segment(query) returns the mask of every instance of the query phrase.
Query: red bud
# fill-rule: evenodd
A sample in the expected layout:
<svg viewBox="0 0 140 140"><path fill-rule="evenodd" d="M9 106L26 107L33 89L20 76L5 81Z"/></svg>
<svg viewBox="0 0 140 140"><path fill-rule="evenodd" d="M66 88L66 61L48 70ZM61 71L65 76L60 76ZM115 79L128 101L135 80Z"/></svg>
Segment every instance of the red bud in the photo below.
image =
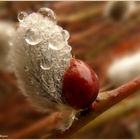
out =
<svg viewBox="0 0 140 140"><path fill-rule="evenodd" d="M63 83L63 87L62 92L63 96L68 104L76 109L83 109L90 106L90 105L96 98L98 94L99 88L99 84L97 76L95 73L87 64L80 60L72 59L69 67L66 71L64 75Z"/></svg>

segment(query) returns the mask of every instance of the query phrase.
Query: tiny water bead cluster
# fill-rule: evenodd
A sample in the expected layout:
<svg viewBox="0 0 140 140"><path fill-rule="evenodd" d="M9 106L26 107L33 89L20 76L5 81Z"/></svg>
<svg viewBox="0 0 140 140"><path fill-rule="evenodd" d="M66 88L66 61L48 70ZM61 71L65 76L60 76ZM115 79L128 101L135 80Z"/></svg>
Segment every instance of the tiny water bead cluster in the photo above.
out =
<svg viewBox="0 0 140 140"><path fill-rule="evenodd" d="M63 124L60 129L65 130L69 128L75 118L76 113L83 109L88 108L92 102L96 99L99 89L99 85L97 76L94 72L88 65L83 62L72 57L71 52L71 47L68 43L69 33L61 27L57 25L55 13L51 9L47 8L42 8L36 13L34 12L28 15L25 11L18 14L19 26L14 42L14 46L11 53L12 61L13 68L17 77L20 87L22 91L30 100L44 111L59 111L63 112L64 117Z"/></svg>
<svg viewBox="0 0 140 140"><path fill-rule="evenodd" d="M33 94L36 93L46 100L47 99L54 101L52 102L62 103L61 96L60 92L61 92L63 74L70 61L72 57L71 52L70 54L71 48L67 42L69 35L67 31L62 29L61 27L56 24L55 16L52 10L51 10L47 8L42 8L36 13L32 13L28 15L27 13L23 12L19 13L18 18L18 19L20 23L17 33L18 31L18 39L16 39L16 44L20 44L20 46L14 51L18 51L18 49L24 49L21 51L23 55L18 56L17 65L23 61L24 61L22 65L24 70L25 70L24 75L28 75L28 80L26 84L26 85L30 85L30 89L29 87L26 88L30 91L29 89L33 90L34 88L32 86L36 85L36 88ZM19 76L20 78L20 73Z"/></svg>

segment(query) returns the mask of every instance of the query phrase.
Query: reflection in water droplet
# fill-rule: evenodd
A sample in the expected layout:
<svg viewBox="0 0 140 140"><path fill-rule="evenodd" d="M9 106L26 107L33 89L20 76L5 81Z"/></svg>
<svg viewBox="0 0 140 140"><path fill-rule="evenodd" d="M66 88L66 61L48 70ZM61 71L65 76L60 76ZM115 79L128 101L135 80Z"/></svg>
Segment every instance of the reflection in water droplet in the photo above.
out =
<svg viewBox="0 0 140 140"><path fill-rule="evenodd" d="M63 42L60 42L52 41L48 43L48 48L52 49L53 50L61 50L64 46Z"/></svg>
<svg viewBox="0 0 140 140"><path fill-rule="evenodd" d="M49 43L48 46L50 49L57 50L57 47L55 46L51 43Z"/></svg>
<svg viewBox="0 0 140 140"><path fill-rule="evenodd" d="M52 67L52 63L50 62L41 62L40 66L42 70L50 70Z"/></svg>
<svg viewBox="0 0 140 140"><path fill-rule="evenodd" d="M51 9L44 7L42 9L41 7L38 11L38 13L39 13L45 17L47 17L53 21L55 24L56 22L56 17L54 13Z"/></svg>
<svg viewBox="0 0 140 140"><path fill-rule="evenodd" d="M62 34L64 38L64 40L68 41L66 40L68 40L70 36L67 30L63 30L62 33Z"/></svg>
<svg viewBox="0 0 140 140"><path fill-rule="evenodd" d="M26 18L28 14L25 12L20 12L19 14L18 12L18 17L17 17L19 22L21 22Z"/></svg>
<svg viewBox="0 0 140 140"><path fill-rule="evenodd" d="M28 29L25 34L25 41L30 45L36 45L41 42L41 36L39 31L35 29Z"/></svg>
<svg viewBox="0 0 140 140"><path fill-rule="evenodd" d="M45 66L44 65L40 65L41 69L46 70L50 70L51 67Z"/></svg>

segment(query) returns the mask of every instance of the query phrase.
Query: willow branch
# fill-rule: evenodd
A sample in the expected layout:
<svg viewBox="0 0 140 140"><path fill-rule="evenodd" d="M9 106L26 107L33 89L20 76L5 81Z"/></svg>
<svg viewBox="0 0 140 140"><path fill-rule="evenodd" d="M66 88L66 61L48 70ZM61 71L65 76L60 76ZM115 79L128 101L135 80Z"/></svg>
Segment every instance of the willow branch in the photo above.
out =
<svg viewBox="0 0 140 140"><path fill-rule="evenodd" d="M86 20L92 17L93 19L95 16L99 16L101 13L103 9L104 5L102 3L102 5L95 7L94 6L90 8L86 9L81 12L81 11L77 13L72 14L67 16L58 16L58 18L57 18L59 22L63 22L68 23L75 22L79 21L78 22L85 20Z"/></svg>
<svg viewBox="0 0 140 140"><path fill-rule="evenodd" d="M56 113L52 113L51 115L40 120L34 124L28 127L18 131L12 134L10 134L9 133L8 138L20 139L18 138L28 138L35 135L40 135L45 129L45 133L49 133L54 129L56 129L57 125L57 123L59 123L60 118L61 120L61 116L59 112L54 112Z"/></svg>
<svg viewBox="0 0 140 140"><path fill-rule="evenodd" d="M95 130L93 129L96 128L106 123L113 118L113 119L119 116L125 115L127 113L128 115L128 113L140 108L140 95L133 95L135 96L129 99L127 99L123 101L117 105L113 107L107 111L105 112L94 120L90 122L82 128L80 129L69 138L83 138L84 135L85 137L87 133Z"/></svg>
<svg viewBox="0 0 140 140"><path fill-rule="evenodd" d="M79 117L79 120L75 121L71 128L63 133L64 134L59 134L56 136L53 137L60 138L68 138L81 128L94 119L114 105L130 95L135 93L135 92L140 90L140 76L135 79L129 82L114 90L105 92L99 94L97 101L96 101L92 104L91 111L85 115Z"/></svg>

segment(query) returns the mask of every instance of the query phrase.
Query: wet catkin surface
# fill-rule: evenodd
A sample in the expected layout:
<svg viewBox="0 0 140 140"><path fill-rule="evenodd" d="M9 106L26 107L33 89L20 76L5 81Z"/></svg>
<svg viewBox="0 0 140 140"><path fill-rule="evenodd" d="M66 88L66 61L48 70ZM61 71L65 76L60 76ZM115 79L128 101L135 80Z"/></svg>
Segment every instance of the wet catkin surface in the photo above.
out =
<svg viewBox="0 0 140 140"><path fill-rule="evenodd" d="M40 7L47 6L51 8L55 11L58 20L58 24L70 32L70 36L69 43L72 47L72 52L75 57L84 60L94 68L100 79L101 87L106 86L108 83L106 75L106 70L109 64L116 58L121 56L132 52L140 48L140 27L139 25L140 21L139 12L134 16L126 21L120 22L115 23L108 19L103 16L103 10L105 6L105 2L1 2L0 5L1 6L0 13L0 19L14 21L17 26L17 16L18 12L23 10L26 11L37 11ZM15 76L12 74L1 69L0 74L0 135L5 136L9 138L16 138L18 135L18 138L45 138L49 136L48 132L44 127L42 131L37 130L34 134L31 130L28 134L26 131L28 127L32 129L32 126L41 124L40 120L42 120L49 115L46 113L42 113L35 109L21 93L18 88ZM99 126L81 138L140 138L140 119L139 121L140 114L140 110L133 110L125 115L109 120L106 123ZM46 126L47 129L50 126ZM139 3L136 5L139 6ZM118 122L117 124L114 122Z"/></svg>

